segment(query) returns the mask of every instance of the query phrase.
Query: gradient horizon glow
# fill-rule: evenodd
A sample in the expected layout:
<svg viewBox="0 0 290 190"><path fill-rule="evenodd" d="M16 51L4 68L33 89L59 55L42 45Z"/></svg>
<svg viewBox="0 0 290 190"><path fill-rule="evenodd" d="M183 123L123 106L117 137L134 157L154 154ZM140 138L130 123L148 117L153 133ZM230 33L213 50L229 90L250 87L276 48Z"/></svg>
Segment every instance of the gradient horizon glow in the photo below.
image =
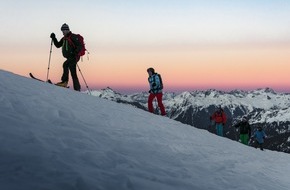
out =
<svg viewBox="0 0 290 190"><path fill-rule="evenodd" d="M59 40L62 36L60 28L63 23L68 23L72 32L83 34L86 46L90 53L88 59L85 55L79 65L89 87L95 89L110 87L116 91L130 93L144 91L148 91L147 68L152 67L162 75L165 91L177 92L184 91L212 89L224 90L228 91L237 89L248 90L268 87L280 92L290 92L290 1L282 0L239 0L235 1L227 0L184 0L180 1L170 0L122 0L118 1L108 0L60 1L52 0L44 2L35 0L2 2L0 14L2 26L0 34L1 39L0 50L1 54L0 69L6 70L27 77L30 71L38 77L46 79L50 46L50 33L54 32ZM56 82L60 81L63 59L61 51L53 46L50 65L49 78ZM77 73L82 84L82 90L86 90L81 74Z"/></svg>

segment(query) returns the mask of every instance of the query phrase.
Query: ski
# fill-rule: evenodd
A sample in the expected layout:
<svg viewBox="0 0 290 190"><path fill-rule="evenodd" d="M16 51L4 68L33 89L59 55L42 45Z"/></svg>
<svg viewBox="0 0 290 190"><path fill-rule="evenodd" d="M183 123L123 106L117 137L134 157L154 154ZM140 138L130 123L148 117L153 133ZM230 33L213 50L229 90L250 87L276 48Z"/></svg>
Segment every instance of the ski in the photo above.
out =
<svg viewBox="0 0 290 190"><path fill-rule="evenodd" d="M40 79L36 77L31 73L29 73L29 75L31 78L41 82L46 82L57 86L65 88L69 88L69 86L66 87L57 85L58 84L51 83L53 82L49 79L46 81Z"/></svg>
<svg viewBox="0 0 290 190"><path fill-rule="evenodd" d="M30 77L36 80L43 82L45 82L45 81L35 77L32 73L29 73ZM53 84L49 78L47 82L51 84Z"/></svg>
<svg viewBox="0 0 290 190"><path fill-rule="evenodd" d="M39 81L44 82L44 81L35 77L34 76L32 73L29 73L29 76L34 79Z"/></svg>

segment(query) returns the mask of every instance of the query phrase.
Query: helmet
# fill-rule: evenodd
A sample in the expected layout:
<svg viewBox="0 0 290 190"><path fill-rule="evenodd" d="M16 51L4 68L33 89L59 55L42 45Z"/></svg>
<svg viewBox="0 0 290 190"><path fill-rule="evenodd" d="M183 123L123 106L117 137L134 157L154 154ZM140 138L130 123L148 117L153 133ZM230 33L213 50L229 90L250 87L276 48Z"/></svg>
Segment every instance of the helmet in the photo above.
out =
<svg viewBox="0 0 290 190"><path fill-rule="evenodd" d="M224 110L222 108L220 104L216 109L219 113L220 112Z"/></svg>

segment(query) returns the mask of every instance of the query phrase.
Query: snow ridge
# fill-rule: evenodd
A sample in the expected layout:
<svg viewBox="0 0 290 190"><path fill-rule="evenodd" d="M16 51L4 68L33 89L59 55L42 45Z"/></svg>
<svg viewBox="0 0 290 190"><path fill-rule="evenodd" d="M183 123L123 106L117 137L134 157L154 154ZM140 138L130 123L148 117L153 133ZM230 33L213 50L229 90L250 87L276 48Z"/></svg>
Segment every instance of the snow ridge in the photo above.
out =
<svg viewBox="0 0 290 190"><path fill-rule="evenodd" d="M0 154L0 166L1 170L0 189L27 190L35 189L64 190L119 189L123 190L142 189L160 190L191 189L203 190L208 189L216 190L233 189L255 189L270 190L275 189L286 190L290 189L288 175L290 170L288 166L290 159L288 154L270 151L263 152L230 140L213 135L204 130L193 128L165 117L157 116L131 106L120 104L85 94L43 83L0 70L0 112L1 128L0 141L1 145Z"/></svg>

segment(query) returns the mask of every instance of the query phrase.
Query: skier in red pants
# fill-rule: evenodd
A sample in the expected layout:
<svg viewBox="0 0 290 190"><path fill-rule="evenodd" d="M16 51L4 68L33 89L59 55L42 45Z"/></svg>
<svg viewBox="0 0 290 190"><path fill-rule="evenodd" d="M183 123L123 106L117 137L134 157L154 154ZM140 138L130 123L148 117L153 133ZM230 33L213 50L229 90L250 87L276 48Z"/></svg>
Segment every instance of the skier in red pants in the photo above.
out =
<svg viewBox="0 0 290 190"><path fill-rule="evenodd" d="M152 68L148 68L147 70L148 74L149 75L148 80L150 87L149 95L148 100L148 108L149 112L153 113L154 112L153 103L154 98L157 98L158 105L159 109L160 107L161 115L165 116L166 114L164 106L162 102L162 98L163 94L162 92L163 86L162 79L160 75L160 74L154 72L156 71Z"/></svg>

